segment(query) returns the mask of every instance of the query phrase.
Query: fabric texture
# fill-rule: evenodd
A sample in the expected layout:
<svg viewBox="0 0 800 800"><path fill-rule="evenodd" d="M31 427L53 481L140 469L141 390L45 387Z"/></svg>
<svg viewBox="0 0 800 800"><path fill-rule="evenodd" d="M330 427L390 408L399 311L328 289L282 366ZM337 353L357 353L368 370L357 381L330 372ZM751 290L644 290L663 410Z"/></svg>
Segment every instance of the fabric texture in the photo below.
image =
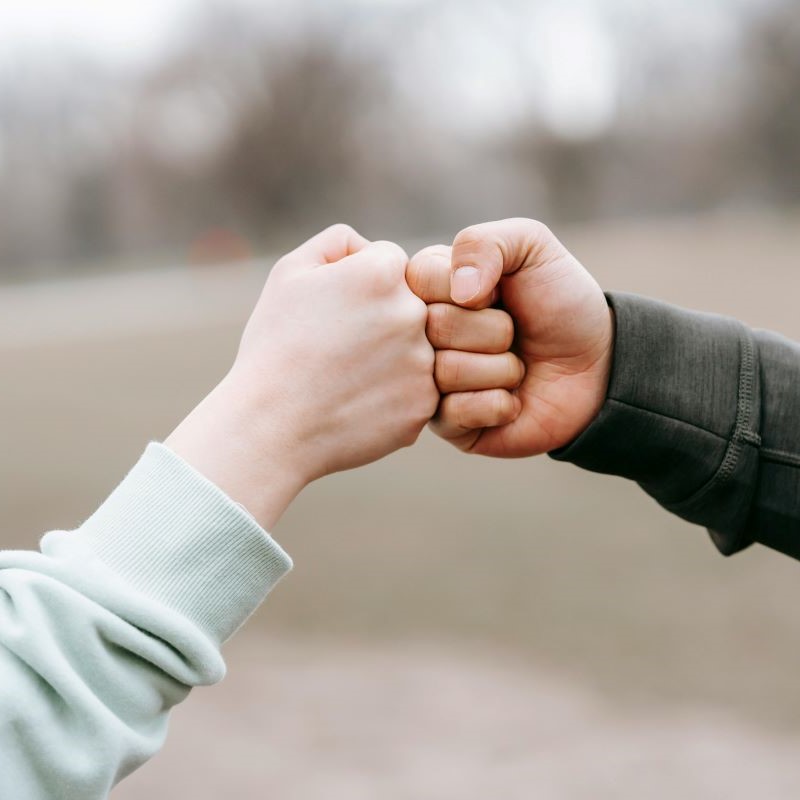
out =
<svg viewBox="0 0 800 800"><path fill-rule="evenodd" d="M615 352L607 398L596 419L572 444L549 455L594 471L622 476L635 481L666 509L691 522L705 526L720 551L728 556L758 542L800 559L800 346L775 334L755 331L727 317L689 311L639 296L613 293L606 295L616 318Z"/></svg>
<svg viewBox="0 0 800 800"><path fill-rule="evenodd" d="M153 755L163 743L170 708L185 698L193 686L215 683L225 675L220 646L244 621L292 565L290 558L248 513L166 447L152 443L130 473L92 517L75 531L53 531L42 539L40 551L0 551L0 797L4 800L92 800L106 798L113 785Z"/></svg>

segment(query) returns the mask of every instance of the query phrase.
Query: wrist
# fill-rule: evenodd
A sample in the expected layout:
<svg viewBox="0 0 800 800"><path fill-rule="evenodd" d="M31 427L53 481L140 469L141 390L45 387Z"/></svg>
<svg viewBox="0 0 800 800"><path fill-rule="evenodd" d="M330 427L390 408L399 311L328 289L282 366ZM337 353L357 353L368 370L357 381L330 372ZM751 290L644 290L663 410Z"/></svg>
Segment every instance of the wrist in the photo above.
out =
<svg viewBox="0 0 800 800"><path fill-rule="evenodd" d="M614 356L615 332L615 317L613 308L607 306L603 335L599 340L592 361L584 369L582 383L582 391L574 393L584 399L580 404L575 406L581 410L574 418L574 425L568 435L557 441L554 449L564 448L583 434L595 421L606 403L609 388Z"/></svg>
<svg viewBox="0 0 800 800"><path fill-rule="evenodd" d="M606 324L599 355L592 367L594 390L594 406L588 419L582 430L593 422L606 402L610 381L614 355L615 333L616 320L613 308L609 305L606 312Z"/></svg>
<svg viewBox="0 0 800 800"><path fill-rule="evenodd" d="M605 402L608 394L614 357L616 333L616 317L613 307L609 304L607 310L607 321L606 334L602 354L598 362L598 412Z"/></svg>
<svg viewBox="0 0 800 800"><path fill-rule="evenodd" d="M281 416L276 405L254 396L246 384L231 372L177 427L164 441L165 445L216 485L234 501L242 505L264 529L270 529L276 524L293 500L313 478L305 470L296 448L281 421Z"/></svg>

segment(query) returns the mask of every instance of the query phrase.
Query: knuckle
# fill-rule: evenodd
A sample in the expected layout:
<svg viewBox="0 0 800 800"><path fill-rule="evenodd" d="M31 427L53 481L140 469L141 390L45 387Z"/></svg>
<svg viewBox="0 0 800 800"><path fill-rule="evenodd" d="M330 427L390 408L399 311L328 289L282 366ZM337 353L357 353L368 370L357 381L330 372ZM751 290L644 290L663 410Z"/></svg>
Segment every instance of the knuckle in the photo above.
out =
<svg viewBox="0 0 800 800"><path fill-rule="evenodd" d="M376 292L383 295L392 295L400 288L401 282L401 278L394 264L381 253L376 253L369 263L365 277L370 281Z"/></svg>
<svg viewBox="0 0 800 800"><path fill-rule="evenodd" d="M420 416L409 421L401 435L401 440L402 446L409 447L415 444L423 428L428 421L429 417L423 418L421 414Z"/></svg>
<svg viewBox="0 0 800 800"><path fill-rule="evenodd" d="M399 448L407 448L413 446L416 440L411 427L407 427L398 434L397 444Z"/></svg>
<svg viewBox="0 0 800 800"><path fill-rule="evenodd" d="M472 428L473 408L467 396L461 395L454 395L449 398L448 411L448 421L462 428Z"/></svg>
<svg viewBox="0 0 800 800"><path fill-rule="evenodd" d="M447 350L443 350L436 353L435 358L435 375L436 381L439 386L452 386L457 384L460 372L460 360L456 351Z"/></svg>
<svg viewBox="0 0 800 800"><path fill-rule="evenodd" d="M419 348L419 361L421 369L430 376L432 376L435 364L436 355L432 346L426 341L424 345Z"/></svg>
<svg viewBox="0 0 800 800"><path fill-rule="evenodd" d="M415 254L409 261L406 268L406 281L412 292L418 296L422 296L422 284L425 268L426 267L420 253Z"/></svg>
<svg viewBox="0 0 800 800"><path fill-rule="evenodd" d="M432 426L437 429L455 424L455 413L453 403L454 395L440 395L440 399L438 405L435 415L432 420Z"/></svg>
<svg viewBox="0 0 800 800"><path fill-rule="evenodd" d="M493 421L498 422L507 416L509 408L509 400L510 396L504 391L491 392L490 407L491 414Z"/></svg>
<svg viewBox="0 0 800 800"><path fill-rule="evenodd" d="M441 401L441 397L433 381L431 381L426 392L425 414L424 412L425 422L429 421L436 413Z"/></svg>
<svg viewBox="0 0 800 800"><path fill-rule="evenodd" d="M513 221L518 225L522 239L526 241L528 250L540 264L565 253L563 246L549 227L541 221L534 219L521 218Z"/></svg>
<svg viewBox="0 0 800 800"><path fill-rule="evenodd" d="M372 265L377 277L378 284L387 289L402 285L407 287L405 278L408 264L405 252L396 244L389 242L373 242L372 247Z"/></svg>
<svg viewBox="0 0 800 800"><path fill-rule="evenodd" d="M411 447L416 441L418 435L414 426L408 425L401 435L400 441L401 447Z"/></svg>
<svg viewBox="0 0 800 800"><path fill-rule="evenodd" d="M507 365L506 366L508 374L509 383L515 388L522 382L525 374L525 368L523 363L514 353L505 353Z"/></svg>
<svg viewBox="0 0 800 800"><path fill-rule="evenodd" d="M426 380L431 382L435 364L435 351L423 336L423 341L410 348L407 352L407 364L409 369L416 375L424 375Z"/></svg>
<svg viewBox="0 0 800 800"><path fill-rule="evenodd" d="M433 346L441 348L449 346L452 341L454 332L454 322L452 308L449 304L441 303L438 303L428 306L426 332L429 340Z"/></svg>
<svg viewBox="0 0 800 800"><path fill-rule="evenodd" d="M553 236L549 227L543 222L537 219L522 217L514 217L507 220L503 221L502 225L533 241L543 241Z"/></svg>
<svg viewBox="0 0 800 800"><path fill-rule="evenodd" d="M433 425L437 430L441 430L445 428L458 426L460 424L458 418L458 407L456 402L457 396L451 395L441 397L436 414L433 420Z"/></svg>
<svg viewBox="0 0 800 800"><path fill-rule="evenodd" d="M403 274L405 274L409 259L407 254L404 249L394 242L386 240L373 241L373 246L382 252L387 262L398 267L402 266Z"/></svg>
<svg viewBox="0 0 800 800"><path fill-rule="evenodd" d="M409 292L410 306L410 313L414 326L424 330L428 319L428 308L426 304L412 293Z"/></svg>
<svg viewBox="0 0 800 800"><path fill-rule="evenodd" d="M435 245L424 248L414 255L408 263L406 278L409 286L416 295L424 299L431 299L433 288L437 282L437 277L441 271L446 270L449 274L450 264L450 248L443 245Z"/></svg>
<svg viewBox="0 0 800 800"><path fill-rule="evenodd" d="M325 234L329 235L332 237L344 239L357 235L355 229L351 226L345 223L336 223L331 225L325 230Z"/></svg>
<svg viewBox="0 0 800 800"><path fill-rule="evenodd" d="M498 338L499 344L503 350L508 350L513 343L515 336L515 327L513 318L506 311L497 310L497 324L499 332Z"/></svg>
<svg viewBox="0 0 800 800"><path fill-rule="evenodd" d="M462 229L456 236L454 240L453 247L463 247L480 242L485 238L485 224L474 224Z"/></svg>
<svg viewBox="0 0 800 800"><path fill-rule="evenodd" d="M532 220L532 228L541 240L547 240L555 238L553 233L549 226L540 220Z"/></svg>
<svg viewBox="0 0 800 800"><path fill-rule="evenodd" d="M419 395L420 399L418 409L417 422L421 427L428 423L434 415L439 405L440 396L433 383L433 381L429 381L429 383Z"/></svg>
<svg viewBox="0 0 800 800"><path fill-rule="evenodd" d="M399 288L393 284L394 288L399 290L399 294L393 298L394 310L398 323L406 328L410 328L415 331L423 332L426 328L428 316L428 306L419 298L403 283Z"/></svg>
<svg viewBox="0 0 800 800"><path fill-rule="evenodd" d="M410 261L420 264L424 264L431 259L438 260L442 258L449 258L451 250L450 246L439 244L427 246L416 252Z"/></svg>
<svg viewBox="0 0 800 800"><path fill-rule="evenodd" d="M538 237L547 236L551 234L549 227L543 222L537 219L529 218L517 218L512 221L527 229L529 233Z"/></svg>

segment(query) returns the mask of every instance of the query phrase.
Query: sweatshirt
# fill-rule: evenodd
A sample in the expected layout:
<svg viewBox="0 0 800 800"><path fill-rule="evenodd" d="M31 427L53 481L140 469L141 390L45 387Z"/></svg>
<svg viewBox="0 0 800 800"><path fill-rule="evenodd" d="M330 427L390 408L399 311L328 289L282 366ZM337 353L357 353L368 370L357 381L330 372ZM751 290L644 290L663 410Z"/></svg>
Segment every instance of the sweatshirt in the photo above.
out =
<svg viewBox="0 0 800 800"><path fill-rule="evenodd" d="M164 742L170 708L185 699L192 687L220 681L226 670L219 649L293 565L289 557L247 512L165 446L153 443L102 506L75 531L50 531L41 541L40 551L0 551L0 800L102 800L114 785L152 756Z"/></svg>
<svg viewBox="0 0 800 800"><path fill-rule="evenodd" d="M609 294L608 299L616 315L616 333L614 358L606 400L597 417L574 442L550 455L584 468L634 480L663 507L690 522L707 527L715 546L727 556L758 543L800 559L800 345L776 334L756 330L727 317L689 311L635 295Z"/></svg>

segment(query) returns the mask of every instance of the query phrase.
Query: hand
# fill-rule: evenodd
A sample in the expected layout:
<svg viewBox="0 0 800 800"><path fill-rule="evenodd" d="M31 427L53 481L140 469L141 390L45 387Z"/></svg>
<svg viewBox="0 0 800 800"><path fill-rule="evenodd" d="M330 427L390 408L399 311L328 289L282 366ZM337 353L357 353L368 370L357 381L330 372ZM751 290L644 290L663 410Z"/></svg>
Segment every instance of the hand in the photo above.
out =
<svg viewBox="0 0 800 800"><path fill-rule="evenodd" d="M434 431L464 451L500 457L532 456L562 447L579 435L599 412L607 392L613 349L613 316L599 285L544 225L533 220L511 219L472 226L459 233L451 248L437 246L420 251L409 263L408 281L413 291L430 305L428 335L436 350L437 377L446 364L459 380L439 385L445 394L432 424ZM498 331L504 326L491 304L498 303L513 319L515 334L512 350L521 363L515 373L510 354L505 354L506 374L500 375L500 362L495 354L491 374L485 353L498 353L505 342ZM438 304L457 303L461 308ZM454 354L453 349L472 352Z"/></svg>
<svg viewBox="0 0 800 800"><path fill-rule="evenodd" d="M277 262L243 334L239 351L230 373L164 442L247 508L266 528L274 524L294 497L306 484L324 475L366 464L414 442L436 408L438 396L432 376L434 355L425 335L426 305L409 290L404 277L408 258L399 246L386 242L369 242L347 226L337 225L322 232Z"/></svg>

